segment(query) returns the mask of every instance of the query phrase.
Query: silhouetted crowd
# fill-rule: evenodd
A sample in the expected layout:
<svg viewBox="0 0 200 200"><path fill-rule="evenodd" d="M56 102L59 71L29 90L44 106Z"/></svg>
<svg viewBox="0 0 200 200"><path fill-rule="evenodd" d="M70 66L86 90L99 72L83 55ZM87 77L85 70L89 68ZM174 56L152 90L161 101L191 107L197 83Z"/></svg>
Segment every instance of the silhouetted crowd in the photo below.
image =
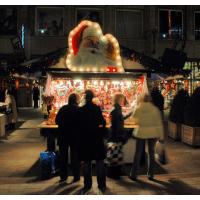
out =
<svg viewBox="0 0 200 200"><path fill-rule="evenodd" d="M69 96L68 104L63 106L59 111L56 117L56 124L58 124L58 142L60 157L60 183L66 182L68 177L68 167L69 159L68 151L70 148L70 153L71 167L73 175L73 182L76 182L80 180L80 171L81 161L83 165L84 186L81 192L83 195L90 190L92 186L92 161L96 161L96 173L99 190L103 193L106 189L106 176L117 179L120 178L122 162L117 162L113 165L108 165L106 166L105 161L108 155L108 150L106 144L115 144L117 153L112 155L117 158L119 153L120 147L125 144L131 136L124 127L124 120L133 114L133 110L126 116L123 115L122 108L125 104L125 98L123 94L116 94L114 98L113 109L111 113L111 125L109 129L106 128L106 122L102 114L100 107L93 102L94 96L93 92L89 90L85 90L85 105L81 107L78 106L80 102L79 96L74 93ZM161 114L158 108L153 104L150 96L146 95L137 107L138 107L134 114L135 119L139 128L134 130L133 134L136 140L136 151L134 156L133 154L133 163L129 177L134 181L137 181L138 170L143 150L145 146L145 140L148 144L149 154L148 170L147 174L149 179L152 180L154 176L154 172L155 158L154 159L156 141L160 140L162 143L164 138L162 120Z"/></svg>

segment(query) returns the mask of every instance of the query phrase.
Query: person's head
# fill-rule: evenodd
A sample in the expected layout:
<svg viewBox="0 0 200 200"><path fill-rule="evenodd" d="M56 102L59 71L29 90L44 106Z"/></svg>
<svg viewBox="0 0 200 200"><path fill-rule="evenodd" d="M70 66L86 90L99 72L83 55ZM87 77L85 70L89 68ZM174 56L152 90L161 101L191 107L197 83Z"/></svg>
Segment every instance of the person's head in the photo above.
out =
<svg viewBox="0 0 200 200"><path fill-rule="evenodd" d="M85 96L86 104L88 102L92 102L92 100L94 97L94 93L90 90L86 90L85 92Z"/></svg>
<svg viewBox="0 0 200 200"><path fill-rule="evenodd" d="M77 94L73 93L71 94L70 95L68 99L68 104L71 105L78 105L79 103L79 98Z"/></svg>
<svg viewBox="0 0 200 200"><path fill-rule="evenodd" d="M114 104L119 104L120 106L124 106L126 102L126 99L124 95L120 93L116 94L115 93L114 100Z"/></svg>
<svg viewBox="0 0 200 200"><path fill-rule="evenodd" d="M150 95L145 95L143 99L143 102L152 102L152 99Z"/></svg>

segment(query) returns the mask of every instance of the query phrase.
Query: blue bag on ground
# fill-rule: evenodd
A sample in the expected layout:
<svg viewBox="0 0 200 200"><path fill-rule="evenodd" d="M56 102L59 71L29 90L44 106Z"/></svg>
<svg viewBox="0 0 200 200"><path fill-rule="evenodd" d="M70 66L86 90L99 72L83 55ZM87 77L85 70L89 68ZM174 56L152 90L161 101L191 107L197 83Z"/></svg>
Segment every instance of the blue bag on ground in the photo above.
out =
<svg viewBox="0 0 200 200"><path fill-rule="evenodd" d="M56 162L57 158L55 157L57 157L55 152L50 152L46 151L48 152L41 152L40 155L40 162L41 178L43 179L50 178L51 176L55 174L56 170Z"/></svg>

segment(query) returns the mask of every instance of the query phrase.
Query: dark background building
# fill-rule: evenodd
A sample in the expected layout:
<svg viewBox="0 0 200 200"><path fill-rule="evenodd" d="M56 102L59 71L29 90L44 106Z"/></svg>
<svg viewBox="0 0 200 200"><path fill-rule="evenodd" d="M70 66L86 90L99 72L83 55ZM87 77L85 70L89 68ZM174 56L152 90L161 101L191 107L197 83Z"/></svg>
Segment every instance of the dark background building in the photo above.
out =
<svg viewBox="0 0 200 200"><path fill-rule="evenodd" d="M110 32L118 39L120 44L155 58L159 58L163 53L165 48L175 47L178 49L184 49L184 50L190 58L200 57L200 6L131 6L58 6L38 6L0 6L0 54L8 54L13 53L14 49L10 39L17 36L20 36L26 59L30 59L56 50L60 48L67 47L67 40L69 31L80 21L83 19L90 19L99 22L102 26L104 32Z"/></svg>

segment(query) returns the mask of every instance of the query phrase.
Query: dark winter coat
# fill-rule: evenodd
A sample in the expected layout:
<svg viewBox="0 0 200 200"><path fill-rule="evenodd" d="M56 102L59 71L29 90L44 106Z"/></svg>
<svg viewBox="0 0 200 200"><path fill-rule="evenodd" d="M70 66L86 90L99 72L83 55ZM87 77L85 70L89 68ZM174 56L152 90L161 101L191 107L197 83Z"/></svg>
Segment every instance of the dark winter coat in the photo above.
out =
<svg viewBox="0 0 200 200"><path fill-rule="evenodd" d="M40 93L38 88L36 87L34 87L33 90L33 99L34 101L38 101L39 99L39 97Z"/></svg>
<svg viewBox="0 0 200 200"><path fill-rule="evenodd" d="M154 105L155 105L162 113L164 109L164 98L158 89L153 89L151 93L152 100Z"/></svg>
<svg viewBox="0 0 200 200"><path fill-rule="evenodd" d="M58 124L58 145L62 145L78 143L79 141L79 134L78 125L79 107L76 105L64 105L64 106L60 108L59 112L57 113L56 120L55 119L57 126Z"/></svg>
<svg viewBox="0 0 200 200"><path fill-rule="evenodd" d="M121 106L119 104L115 104L114 107L113 111L111 113L111 124L110 135L110 139L108 140L115 142L120 142L125 143L128 138L126 137L128 137L127 133L124 128L124 119L128 118L131 114L131 112L129 115L123 116Z"/></svg>
<svg viewBox="0 0 200 200"><path fill-rule="evenodd" d="M102 114L100 107L97 106L91 102L92 103L86 103L80 110L80 124L81 130L80 135L81 141L80 148L80 152L81 160L85 161L94 160L100 160L105 159L106 153L106 152L104 144L104 134L102 130L101 126L105 127L105 121Z"/></svg>

